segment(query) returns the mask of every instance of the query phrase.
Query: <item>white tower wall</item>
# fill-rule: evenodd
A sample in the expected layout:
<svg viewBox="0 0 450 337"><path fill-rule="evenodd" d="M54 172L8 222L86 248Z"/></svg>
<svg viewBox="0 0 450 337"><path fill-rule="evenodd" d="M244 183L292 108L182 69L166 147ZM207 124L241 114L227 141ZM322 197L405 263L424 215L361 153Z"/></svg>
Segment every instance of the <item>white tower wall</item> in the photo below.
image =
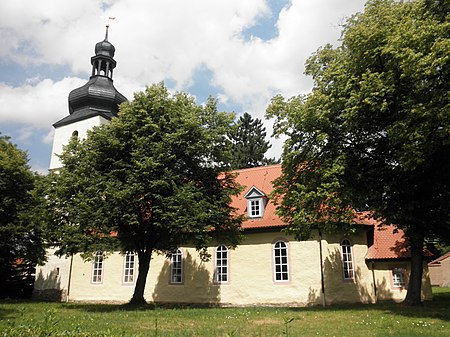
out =
<svg viewBox="0 0 450 337"><path fill-rule="evenodd" d="M60 155L63 151L64 146L68 144L70 139L74 133L76 131L80 139L86 139L87 135L87 131L92 129L93 127L98 126L109 123L109 120L104 118L100 116L94 116L94 117L58 127L55 129L50 165L50 170L54 170L62 167L62 164L58 155Z"/></svg>

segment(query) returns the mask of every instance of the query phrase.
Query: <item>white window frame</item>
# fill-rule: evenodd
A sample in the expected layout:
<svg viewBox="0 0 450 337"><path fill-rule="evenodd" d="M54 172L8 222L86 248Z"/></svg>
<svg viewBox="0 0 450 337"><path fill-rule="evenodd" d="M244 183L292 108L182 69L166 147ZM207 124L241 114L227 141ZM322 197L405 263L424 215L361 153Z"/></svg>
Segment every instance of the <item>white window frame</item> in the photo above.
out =
<svg viewBox="0 0 450 337"><path fill-rule="evenodd" d="M126 284L134 284L135 278L135 267L136 257L134 252L127 252L124 256L124 262L123 283Z"/></svg>
<svg viewBox="0 0 450 337"><path fill-rule="evenodd" d="M95 254L94 259L92 265L92 275L91 282L94 284L101 284L103 281L103 260L104 260L103 256L103 252L99 251L98 250Z"/></svg>
<svg viewBox="0 0 450 337"><path fill-rule="evenodd" d="M251 218L257 218L262 217L262 211L263 207L262 198L257 198L259 199L249 199L248 202L248 216Z"/></svg>
<svg viewBox="0 0 450 337"><path fill-rule="evenodd" d="M266 197L264 193L256 187L254 185L244 196L247 200L247 212L248 218L262 218L264 215L265 199Z"/></svg>
<svg viewBox="0 0 450 337"><path fill-rule="evenodd" d="M278 283L281 282L289 282L289 251L288 246L286 242L282 240L277 240L273 245L273 251L274 281Z"/></svg>
<svg viewBox="0 0 450 337"><path fill-rule="evenodd" d="M215 282L221 284L230 282L229 281L229 259L228 248L224 245L218 245L215 250L215 267L214 280Z"/></svg>
<svg viewBox="0 0 450 337"><path fill-rule="evenodd" d="M343 239L341 242L341 252L342 260L343 276L344 280L354 280L355 275L354 270L353 249L351 241L347 239Z"/></svg>
<svg viewBox="0 0 450 337"><path fill-rule="evenodd" d="M173 284L182 284L183 282L183 255L181 250L177 248L177 250L173 252L171 256L170 273L170 283Z"/></svg>
<svg viewBox="0 0 450 337"><path fill-rule="evenodd" d="M405 288L406 284L406 269L397 267L392 269L392 284L394 288Z"/></svg>

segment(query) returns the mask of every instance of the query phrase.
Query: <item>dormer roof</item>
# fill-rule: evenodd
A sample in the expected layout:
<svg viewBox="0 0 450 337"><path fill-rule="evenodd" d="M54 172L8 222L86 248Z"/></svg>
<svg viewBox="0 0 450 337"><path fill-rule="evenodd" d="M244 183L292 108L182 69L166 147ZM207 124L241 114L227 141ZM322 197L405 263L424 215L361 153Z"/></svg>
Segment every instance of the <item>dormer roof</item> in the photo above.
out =
<svg viewBox="0 0 450 337"><path fill-rule="evenodd" d="M244 196L246 199L257 198L266 197L266 195L259 189L255 186L252 186Z"/></svg>
<svg viewBox="0 0 450 337"><path fill-rule="evenodd" d="M232 200L231 206L237 208L239 214L247 214L247 203L249 199L262 197L266 200L264 213L262 217L254 218L249 218L243 221L242 226L245 229L257 229L282 227L286 226L275 213L276 208L272 200L268 197L273 190L273 181L281 175L281 165L269 165L271 166L266 166L237 170L235 171L236 175L236 181L245 188L238 196L234 196Z"/></svg>

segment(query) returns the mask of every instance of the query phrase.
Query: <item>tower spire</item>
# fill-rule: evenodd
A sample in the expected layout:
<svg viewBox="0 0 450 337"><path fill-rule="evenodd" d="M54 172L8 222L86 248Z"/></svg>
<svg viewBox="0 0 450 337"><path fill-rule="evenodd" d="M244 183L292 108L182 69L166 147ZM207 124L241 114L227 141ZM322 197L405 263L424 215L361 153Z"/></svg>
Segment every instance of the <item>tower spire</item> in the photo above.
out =
<svg viewBox="0 0 450 337"><path fill-rule="evenodd" d="M110 21L115 19L116 17L109 16L108 18L107 16L106 26L106 30L105 37L104 41L108 41L108 34L110 23Z"/></svg>
<svg viewBox="0 0 450 337"><path fill-rule="evenodd" d="M106 25L106 30L105 37L104 41L108 41L108 35L109 25L109 21Z"/></svg>

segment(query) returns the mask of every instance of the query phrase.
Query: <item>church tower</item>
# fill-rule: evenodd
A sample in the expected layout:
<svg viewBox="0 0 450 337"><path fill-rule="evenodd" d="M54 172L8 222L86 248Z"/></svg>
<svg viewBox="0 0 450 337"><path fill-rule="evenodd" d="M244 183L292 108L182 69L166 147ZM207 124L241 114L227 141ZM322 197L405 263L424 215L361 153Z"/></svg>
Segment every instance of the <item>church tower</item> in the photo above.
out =
<svg viewBox="0 0 450 337"><path fill-rule="evenodd" d="M119 104L127 100L124 96L117 91L113 84L113 71L117 64L114 58L115 48L108 40L108 26L107 24L105 39L95 45L95 56L91 57L92 71L89 81L84 85L71 91L68 98L69 108L69 115L53 124L55 131L50 166L50 170L58 170L62 165L57 155L62 153L64 145L68 144L71 137L76 136L82 139L86 137L88 130L109 122L113 117L117 116ZM34 287L34 296L38 298L67 301L69 295L70 279L73 257L59 257L54 254L56 249L52 248L47 251L47 261L45 265L36 267L36 277Z"/></svg>
<svg viewBox="0 0 450 337"><path fill-rule="evenodd" d="M89 81L84 85L71 91L68 98L69 110L69 115L53 124L55 131L50 166L50 170L55 170L62 166L58 156L63 150L63 146L67 144L72 136L80 137L82 139L86 138L87 132L95 126L99 126L109 122L113 117L117 116L118 110L118 105L127 100L122 94L117 91L113 84L113 71L116 66L116 61L114 60L115 48L108 40L108 32L109 24L106 28L105 39L95 45L95 56L91 57L92 71Z"/></svg>

